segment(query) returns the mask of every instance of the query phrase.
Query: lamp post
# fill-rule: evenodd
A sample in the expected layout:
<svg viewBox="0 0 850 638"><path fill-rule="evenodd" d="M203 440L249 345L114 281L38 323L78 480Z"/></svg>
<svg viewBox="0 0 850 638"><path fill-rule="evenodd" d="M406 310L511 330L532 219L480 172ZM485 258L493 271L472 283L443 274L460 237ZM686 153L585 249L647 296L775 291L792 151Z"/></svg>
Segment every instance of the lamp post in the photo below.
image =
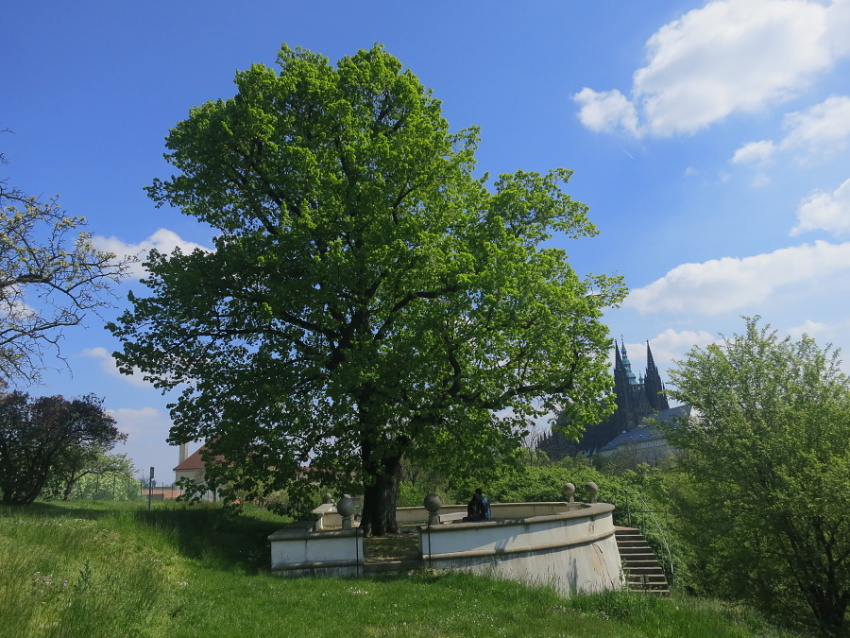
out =
<svg viewBox="0 0 850 638"><path fill-rule="evenodd" d="M151 509L152 493L154 474L154 467L152 466L150 467L149 488L148 511L152 510Z"/></svg>

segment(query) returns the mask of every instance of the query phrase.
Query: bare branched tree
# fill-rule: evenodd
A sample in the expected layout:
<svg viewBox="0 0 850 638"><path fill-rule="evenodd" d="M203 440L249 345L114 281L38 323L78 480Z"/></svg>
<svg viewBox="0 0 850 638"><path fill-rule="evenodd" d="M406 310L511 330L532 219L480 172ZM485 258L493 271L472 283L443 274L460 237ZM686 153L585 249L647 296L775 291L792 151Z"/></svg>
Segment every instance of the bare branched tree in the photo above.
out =
<svg viewBox="0 0 850 638"><path fill-rule="evenodd" d="M66 215L55 198L42 201L0 181L0 382L9 385L18 381L33 382L40 380L44 357L49 351L64 362L60 346L64 328L80 324L89 313L111 305L114 298L110 288L125 276L134 258L126 257L119 259L113 254L95 249L90 233L81 230L85 225L85 218ZM0 152L0 162L5 162L5 157Z"/></svg>

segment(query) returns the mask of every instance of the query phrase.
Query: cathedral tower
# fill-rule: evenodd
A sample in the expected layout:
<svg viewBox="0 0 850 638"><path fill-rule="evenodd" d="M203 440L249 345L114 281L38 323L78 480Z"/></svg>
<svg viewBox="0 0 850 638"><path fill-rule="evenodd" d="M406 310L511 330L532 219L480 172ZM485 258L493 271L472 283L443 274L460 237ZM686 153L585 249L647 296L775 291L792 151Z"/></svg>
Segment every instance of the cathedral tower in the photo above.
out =
<svg viewBox="0 0 850 638"><path fill-rule="evenodd" d="M632 370L623 338L620 343L614 342L615 360L613 373L616 411L602 423L589 425L580 441L571 441L558 432L553 432L539 440L538 448L546 451L550 459L555 460L580 452L592 454L623 432L629 431L637 427L644 418L669 408L664 386L649 344L647 340L647 365L645 374L638 378Z"/></svg>

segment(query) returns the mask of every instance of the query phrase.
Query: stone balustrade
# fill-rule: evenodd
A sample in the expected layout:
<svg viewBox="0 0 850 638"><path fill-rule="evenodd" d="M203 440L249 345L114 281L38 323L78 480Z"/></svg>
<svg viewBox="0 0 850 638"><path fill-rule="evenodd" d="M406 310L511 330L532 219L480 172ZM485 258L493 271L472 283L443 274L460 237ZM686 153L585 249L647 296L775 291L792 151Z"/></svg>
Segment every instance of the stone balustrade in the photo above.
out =
<svg viewBox="0 0 850 638"><path fill-rule="evenodd" d="M435 494L426 497L423 507L406 507L397 509L397 520L401 526L418 525L421 566L434 569L458 569L529 583L551 585L564 594L622 588L623 574L614 534L613 505L596 502L597 487L591 484L586 485L590 503L573 502L574 487L569 484L564 488L568 501L543 503L491 503L493 521L461 522L467 510L465 505L443 505ZM350 499L342 499L339 513L331 503L313 510L318 520L292 524L270 535L272 573L283 576L356 575L364 573L363 535L350 518L355 509Z"/></svg>
<svg viewBox="0 0 850 638"><path fill-rule="evenodd" d="M420 546L424 566L434 569L453 569L485 574L526 583L550 585L565 595L620 588L623 581L622 569L614 532L612 505L603 503L581 504L555 513L507 519L478 522L466 522L419 527Z"/></svg>

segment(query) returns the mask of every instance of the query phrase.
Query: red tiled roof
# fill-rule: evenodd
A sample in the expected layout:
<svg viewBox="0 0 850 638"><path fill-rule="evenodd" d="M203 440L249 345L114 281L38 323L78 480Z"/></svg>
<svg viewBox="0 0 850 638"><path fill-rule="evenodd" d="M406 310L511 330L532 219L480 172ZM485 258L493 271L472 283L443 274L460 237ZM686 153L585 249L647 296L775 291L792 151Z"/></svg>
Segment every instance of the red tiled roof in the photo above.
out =
<svg viewBox="0 0 850 638"><path fill-rule="evenodd" d="M185 470L200 470L205 469L205 463L201 455L208 450L205 444L195 452L189 456L181 463L176 466L172 471ZM225 457L221 455L217 455L215 458L216 461L222 461Z"/></svg>
<svg viewBox="0 0 850 638"><path fill-rule="evenodd" d="M206 450L206 446L203 446L189 456L182 462L172 469L175 471L182 470L196 470L205 468L205 464L201 456L202 452Z"/></svg>

